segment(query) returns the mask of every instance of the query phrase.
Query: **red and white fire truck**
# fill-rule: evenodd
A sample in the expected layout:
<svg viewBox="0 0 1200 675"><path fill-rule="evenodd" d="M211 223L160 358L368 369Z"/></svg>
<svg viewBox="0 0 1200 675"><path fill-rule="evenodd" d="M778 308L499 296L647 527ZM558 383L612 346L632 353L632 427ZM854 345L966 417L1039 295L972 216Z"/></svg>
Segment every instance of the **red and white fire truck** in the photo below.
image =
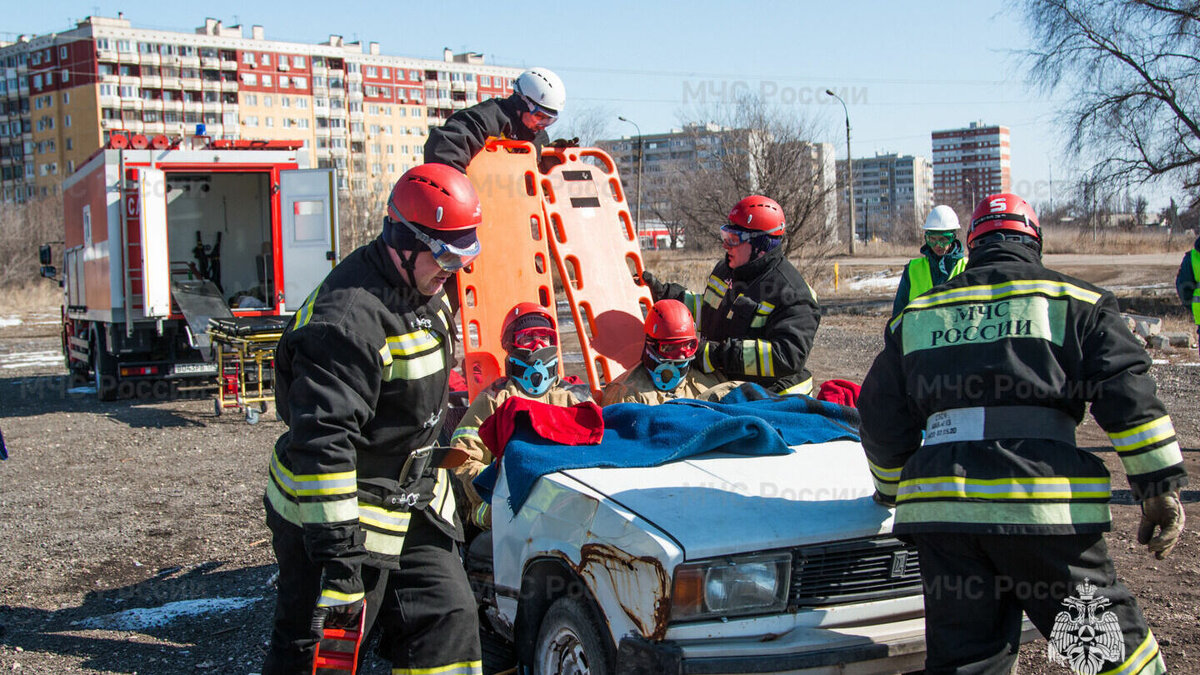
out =
<svg viewBox="0 0 1200 675"><path fill-rule="evenodd" d="M93 379L100 400L157 391L158 383L217 374L206 332L210 318L223 319L252 332L257 324L273 324L276 332L338 260L337 192L332 169L311 169L301 142L189 139L182 141L116 135L64 182L64 248L58 269L50 246L41 247L42 275L59 280L64 290L63 347L71 374L78 380Z"/></svg>

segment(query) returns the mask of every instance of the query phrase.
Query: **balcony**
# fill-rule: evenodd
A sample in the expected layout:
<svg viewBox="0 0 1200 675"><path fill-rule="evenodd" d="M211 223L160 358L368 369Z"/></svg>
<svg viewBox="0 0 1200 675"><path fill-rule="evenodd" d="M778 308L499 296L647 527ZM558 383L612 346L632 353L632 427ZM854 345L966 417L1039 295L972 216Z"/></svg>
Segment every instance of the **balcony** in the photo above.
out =
<svg viewBox="0 0 1200 675"><path fill-rule="evenodd" d="M206 135L216 138L221 137L224 133L224 127L220 124L206 124Z"/></svg>
<svg viewBox="0 0 1200 675"><path fill-rule="evenodd" d="M223 103L219 102L203 102L203 111L207 113L218 113L222 112L223 108Z"/></svg>
<svg viewBox="0 0 1200 675"><path fill-rule="evenodd" d="M344 147L340 147L336 148L330 148L330 154L334 157L338 157L343 158L348 157L349 153L348 148Z"/></svg>
<svg viewBox="0 0 1200 675"><path fill-rule="evenodd" d="M220 60L220 70L227 71L236 71L238 68L238 62L235 60Z"/></svg>
<svg viewBox="0 0 1200 675"><path fill-rule="evenodd" d="M202 82L202 87L204 91L221 91L223 83L219 80L213 80L203 79Z"/></svg>
<svg viewBox="0 0 1200 675"><path fill-rule="evenodd" d="M314 64L312 67L312 76L323 76L327 74L327 70L326 66L322 65L318 65Z"/></svg>
<svg viewBox="0 0 1200 675"><path fill-rule="evenodd" d="M143 101L139 98L121 98L121 108L129 110L143 110Z"/></svg>
<svg viewBox="0 0 1200 675"><path fill-rule="evenodd" d="M164 101L157 99L143 99L143 110L151 110L160 111L164 109Z"/></svg>
<svg viewBox="0 0 1200 675"><path fill-rule="evenodd" d="M361 131L355 131L350 133L350 140L357 142L365 142L366 138L366 134Z"/></svg>
<svg viewBox="0 0 1200 675"><path fill-rule="evenodd" d="M182 88L182 80L177 77L163 77L161 80L161 85L163 89L170 89L177 90Z"/></svg>
<svg viewBox="0 0 1200 675"><path fill-rule="evenodd" d="M356 111L351 111L349 114L349 119L352 121L363 121L365 117L363 111L360 110Z"/></svg>
<svg viewBox="0 0 1200 675"><path fill-rule="evenodd" d="M465 91L466 87L465 82L461 81L451 81L451 90L456 91Z"/></svg>
<svg viewBox="0 0 1200 675"><path fill-rule="evenodd" d="M142 121L130 120L122 121L125 130L131 133L142 133L144 127Z"/></svg>
<svg viewBox="0 0 1200 675"><path fill-rule="evenodd" d="M207 69L211 69L215 70L220 68L221 63L219 58L215 57L201 57L201 67Z"/></svg>
<svg viewBox="0 0 1200 675"><path fill-rule="evenodd" d="M100 62L114 62L118 61L118 55L115 49L97 49L97 60Z"/></svg>
<svg viewBox="0 0 1200 675"><path fill-rule="evenodd" d="M154 89L162 88L162 78L158 76L143 76L141 79L141 84L143 88L156 88Z"/></svg>
<svg viewBox="0 0 1200 675"><path fill-rule="evenodd" d="M101 118L100 122L102 130L106 130L123 129L123 124L120 119L105 118Z"/></svg>
<svg viewBox="0 0 1200 675"><path fill-rule="evenodd" d="M165 111L184 112L184 101L172 100L170 101L163 101L163 110Z"/></svg>
<svg viewBox="0 0 1200 675"><path fill-rule="evenodd" d="M457 101L452 101L452 108L457 110L464 109L468 107L469 103L468 101L459 101L455 100Z"/></svg>
<svg viewBox="0 0 1200 675"><path fill-rule="evenodd" d="M120 78L118 75L110 73L111 74L104 74L100 76L100 82L102 83L119 84Z"/></svg>
<svg viewBox="0 0 1200 675"><path fill-rule="evenodd" d="M226 92L237 92L239 89L239 83L235 80L221 82L221 91Z"/></svg>
<svg viewBox="0 0 1200 675"><path fill-rule="evenodd" d="M183 67L201 68L201 60L199 56L180 56L179 64Z"/></svg>
<svg viewBox="0 0 1200 675"><path fill-rule="evenodd" d="M361 71L357 71L353 72L349 72L346 77L348 82L361 83L362 81L362 75Z"/></svg>
<svg viewBox="0 0 1200 675"><path fill-rule="evenodd" d="M119 77L119 85L126 86L141 87L141 78L137 76L123 75Z"/></svg>
<svg viewBox="0 0 1200 675"><path fill-rule="evenodd" d="M162 134L166 133L166 125L162 122L145 122L143 125L143 132L146 134Z"/></svg>
<svg viewBox="0 0 1200 675"><path fill-rule="evenodd" d="M350 90L348 93L348 100L352 101L361 102L364 100L364 93L360 90Z"/></svg>
<svg viewBox="0 0 1200 675"><path fill-rule="evenodd" d="M192 91L200 91L203 85L202 80L198 78L181 78L183 88Z"/></svg>
<svg viewBox="0 0 1200 675"><path fill-rule="evenodd" d="M331 127L330 132L331 136L344 138L347 134L347 129L343 127Z"/></svg>
<svg viewBox="0 0 1200 675"><path fill-rule="evenodd" d="M183 112L199 113L203 113L203 103L198 101L185 101L183 104Z"/></svg>
<svg viewBox="0 0 1200 675"><path fill-rule="evenodd" d="M159 54L153 53L143 53L141 56L140 63L144 65L152 65L156 66L160 64L161 58Z"/></svg>
<svg viewBox="0 0 1200 675"><path fill-rule="evenodd" d="M161 65L166 66L178 66L182 64L183 57L176 54L165 54L161 56Z"/></svg>

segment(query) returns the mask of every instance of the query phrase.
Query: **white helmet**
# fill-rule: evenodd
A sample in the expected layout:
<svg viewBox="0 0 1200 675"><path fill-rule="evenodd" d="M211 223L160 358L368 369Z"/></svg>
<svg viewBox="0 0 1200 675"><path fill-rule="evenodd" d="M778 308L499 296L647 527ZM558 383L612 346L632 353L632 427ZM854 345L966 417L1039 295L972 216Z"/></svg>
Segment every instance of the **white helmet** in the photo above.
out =
<svg viewBox="0 0 1200 675"><path fill-rule="evenodd" d="M939 205L934 207L927 217L922 228L923 231L951 231L960 229L960 224L957 216L955 212L950 206L944 205Z"/></svg>
<svg viewBox="0 0 1200 675"><path fill-rule="evenodd" d="M534 105L546 109L549 113L556 114L561 111L565 104L565 88L560 78L550 70L538 67L525 71L517 78L513 85L514 91L524 99L531 107L532 113Z"/></svg>

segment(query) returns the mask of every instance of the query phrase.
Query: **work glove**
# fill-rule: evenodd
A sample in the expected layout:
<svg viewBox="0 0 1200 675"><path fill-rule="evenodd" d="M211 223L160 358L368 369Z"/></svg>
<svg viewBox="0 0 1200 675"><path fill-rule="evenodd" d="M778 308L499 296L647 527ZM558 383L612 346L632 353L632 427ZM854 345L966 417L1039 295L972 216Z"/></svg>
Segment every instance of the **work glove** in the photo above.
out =
<svg viewBox="0 0 1200 675"><path fill-rule="evenodd" d="M646 286L650 292L652 298L656 303L665 294L667 285L658 279L651 273L647 270L641 271L640 278L636 280L639 285Z"/></svg>
<svg viewBox="0 0 1200 675"><path fill-rule="evenodd" d="M323 570L322 579L322 592L312 616L311 627L313 633L319 635L327 628L357 629L361 623L364 610L364 597L361 578L357 575L351 579L331 579Z"/></svg>
<svg viewBox="0 0 1200 675"><path fill-rule="evenodd" d="M559 138L552 141L549 145L552 147L561 149L571 147L579 147L579 137L574 137L570 139Z"/></svg>
<svg viewBox="0 0 1200 675"><path fill-rule="evenodd" d="M1162 560L1169 554L1176 544L1185 524L1185 515L1176 490L1168 493L1147 498L1142 503L1142 516L1137 533L1138 542L1147 546L1148 550L1155 554L1156 559ZM1158 535L1154 536L1156 527L1160 529Z"/></svg>
<svg viewBox="0 0 1200 675"><path fill-rule="evenodd" d="M471 520L475 525L484 530L490 530L492 525L491 522L491 511L490 506L487 502L483 502L473 509L471 513Z"/></svg>
<svg viewBox="0 0 1200 675"><path fill-rule="evenodd" d="M890 508L894 508L896 505L895 497L884 494L877 490L875 490L872 496L873 501L882 506Z"/></svg>

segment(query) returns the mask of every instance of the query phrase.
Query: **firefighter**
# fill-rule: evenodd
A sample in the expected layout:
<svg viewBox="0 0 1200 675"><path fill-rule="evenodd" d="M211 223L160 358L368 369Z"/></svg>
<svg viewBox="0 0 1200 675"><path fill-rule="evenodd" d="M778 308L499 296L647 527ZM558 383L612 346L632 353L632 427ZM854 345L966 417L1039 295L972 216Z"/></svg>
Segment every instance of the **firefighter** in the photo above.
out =
<svg viewBox="0 0 1200 675"><path fill-rule="evenodd" d="M648 286L654 300L673 299L682 301L699 319L701 342L695 362L702 373L715 373L724 379L754 382L781 394L809 394L812 390L812 376L805 366L820 320L820 309L813 293L797 269L787 260L782 242L787 228L780 204L765 196L753 195L740 200L729 212L727 224L720 229L725 256L712 270L703 294L692 293L679 284L662 282L649 272L642 272L641 282Z"/></svg>
<svg viewBox="0 0 1200 675"><path fill-rule="evenodd" d="M1200 237L1196 238L1192 249L1183 257L1175 282L1178 295L1185 308L1189 309L1197 326L1198 335L1200 335Z"/></svg>
<svg viewBox="0 0 1200 675"><path fill-rule="evenodd" d="M365 605L367 631L378 621L381 656L393 663L392 673L481 673L475 604L454 542L463 540L448 471L433 461L424 472L406 460L436 442L446 408L454 339L443 284L450 275L470 263L481 251L474 231L481 221L478 197L465 175L443 165L422 165L403 174L390 194L382 234L341 261L299 308L279 342L276 354L276 406L288 429L279 437L270 460L265 507L279 569L275 623L263 675L312 673L314 648L324 626L354 626Z"/></svg>
<svg viewBox="0 0 1200 675"><path fill-rule="evenodd" d="M927 673L1007 673L1016 662L1023 610L1049 643L1049 658L1080 672L1131 675L1166 672L1157 644L1130 592L1118 582L1102 534L1110 529L1110 475L1101 459L1076 447L1075 432L1089 402L1094 420L1108 433L1143 512L1136 538L1161 560L1172 550L1185 524L1178 493L1187 480L1173 426L1148 373L1151 361L1125 325L1113 294L1041 265L1042 234L1033 209L1017 195L1002 193L988 196L976 206L967 236L970 258L963 272L932 292L913 300L885 330L885 346L866 376L859 401L863 440L880 503L896 505L894 533L914 542L918 550L925 595Z"/></svg>
<svg viewBox="0 0 1200 675"><path fill-rule="evenodd" d="M522 73L513 83L514 93L506 98L493 98L454 113L441 127L432 129L424 148L424 162L446 164L464 173L474 157L491 137L533 142L536 154L540 157L542 147L548 143L546 128L555 122L565 103L565 88L560 78L550 70L543 68L533 68Z"/></svg>
<svg viewBox="0 0 1200 675"><path fill-rule="evenodd" d="M894 301L892 316L897 315L912 300L960 273L965 268L966 262L964 247L955 234L960 228L959 220L953 209L945 205L938 205L931 210L922 227L924 243L920 250L921 256L910 260L902 274Z"/></svg>
<svg viewBox="0 0 1200 675"><path fill-rule="evenodd" d="M737 382L722 382L715 373L704 373L691 367L699 344L693 315L682 302L664 298L654 304L644 323L644 348L640 365L629 369L606 386L602 398L602 406L629 402L656 405L677 398L716 400L737 386Z"/></svg>
<svg viewBox="0 0 1200 675"><path fill-rule="evenodd" d="M537 303L523 302L513 307L506 315L501 328L501 344L507 355L505 362L505 376L498 378L475 397L452 436L450 446L466 451L467 459L454 471L469 502L470 521L483 529L490 529L490 506L476 494L472 481L494 458L480 437L479 428L505 400L515 396L561 406L569 406L592 400L590 389L584 384L565 384L558 376L558 336L552 313Z"/></svg>

